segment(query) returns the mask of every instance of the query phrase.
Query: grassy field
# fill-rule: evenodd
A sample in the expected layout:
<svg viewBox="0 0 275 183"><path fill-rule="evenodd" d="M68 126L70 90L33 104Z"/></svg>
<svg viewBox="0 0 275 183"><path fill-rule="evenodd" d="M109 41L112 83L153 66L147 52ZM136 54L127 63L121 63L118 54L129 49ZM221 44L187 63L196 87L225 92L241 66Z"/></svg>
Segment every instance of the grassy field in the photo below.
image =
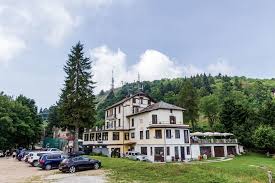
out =
<svg viewBox="0 0 275 183"><path fill-rule="evenodd" d="M275 159L265 157L265 156L257 154L250 154L237 157L230 161L214 163L206 163L186 164L182 163L178 164L170 163L163 164L155 163L138 162L125 159L110 158L104 157L92 157L102 161L103 169L110 170L109 179L110 177L110 182L154 182L158 183L162 182L185 183L241 183L239 182L248 183L258 183L267 182L267 170L271 170L275 174Z"/></svg>

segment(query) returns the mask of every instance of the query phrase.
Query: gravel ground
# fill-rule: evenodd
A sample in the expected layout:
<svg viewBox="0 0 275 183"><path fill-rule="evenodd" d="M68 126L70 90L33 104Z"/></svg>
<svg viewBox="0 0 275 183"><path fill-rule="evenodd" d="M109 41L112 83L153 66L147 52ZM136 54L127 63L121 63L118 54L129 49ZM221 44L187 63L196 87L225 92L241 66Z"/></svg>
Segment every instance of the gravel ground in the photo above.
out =
<svg viewBox="0 0 275 183"><path fill-rule="evenodd" d="M86 183L90 182L97 183L105 183L106 181L105 172L102 170L92 170L80 172L73 174L67 174L61 173L57 170L45 171L35 167L30 167L30 165L24 162L20 162L17 160L10 158L9 159L5 158L0 158L0 183Z"/></svg>

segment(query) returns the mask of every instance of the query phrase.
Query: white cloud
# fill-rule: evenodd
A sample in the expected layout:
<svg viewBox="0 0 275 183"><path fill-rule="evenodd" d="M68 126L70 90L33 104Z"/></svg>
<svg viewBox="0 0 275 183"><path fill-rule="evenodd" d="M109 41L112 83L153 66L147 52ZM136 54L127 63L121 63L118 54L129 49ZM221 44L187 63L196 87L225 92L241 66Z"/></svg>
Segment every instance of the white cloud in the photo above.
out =
<svg viewBox="0 0 275 183"><path fill-rule="evenodd" d="M0 33L0 63L6 62L14 57L18 54L22 52L26 47L25 43L23 40L19 39L16 37L5 35Z"/></svg>
<svg viewBox="0 0 275 183"><path fill-rule="evenodd" d="M130 72L135 73L140 73L140 74L144 80L148 80L150 81L155 80L161 78L174 78L182 76L182 68L175 63L175 61L171 60L169 57L162 53L158 51L154 50L146 50L141 56L139 62L131 67Z"/></svg>
<svg viewBox="0 0 275 183"><path fill-rule="evenodd" d="M101 46L91 50L91 57L94 62L93 71L94 79L97 83L97 86L94 92L98 93L101 89L106 90L110 89L111 85L111 76L112 70L114 70L115 82L116 87L121 86L121 82L132 82L137 79L138 74L139 72L142 80L150 80L148 81L156 80L162 78L174 78L182 76L183 72L181 67L178 65L166 55L158 51L154 50L147 50L140 56L140 60L136 63L127 68L126 54L119 49L115 51L110 50L107 46Z"/></svg>
<svg viewBox="0 0 275 183"><path fill-rule="evenodd" d="M176 61L170 58L166 55L156 50L149 49L142 53L138 61L131 65L127 65L127 56L124 52L119 49L117 51L113 51L106 46L102 46L90 50L91 57L94 62L93 67L94 80L97 82L95 92L98 93L101 89L106 90L110 89L111 85L111 80L112 70L114 71L115 83L115 87L121 86L121 81L126 82L133 82L137 80L139 72L142 80L152 81L164 78L174 78L186 76L193 76L197 74L204 73L209 73L213 75L217 75L219 73L230 75L233 74L234 69L229 63L224 60L219 59L216 63L208 65L205 69L199 68L191 64L186 66L182 66L176 63Z"/></svg>
<svg viewBox="0 0 275 183"><path fill-rule="evenodd" d="M223 59L219 59L216 63L212 64L211 64L207 67L207 71L213 75L218 75L219 73L228 75L232 75L234 72L234 67L230 65L227 61Z"/></svg>
<svg viewBox="0 0 275 183"><path fill-rule="evenodd" d="M198 74L205 72L203 70L193 65L189 64L189 65L183 67L184 75L186 76L190 76L188 77L193 76L195 75Z"/></svg>
<svg viewBox="0 0 275 183"><path fill-rule="evenodd" d="M84 19L81 13L83 8L88 9L92 12L97 11L104 7L111 5L114 1L110 0L58 0L60 1L52 0L29 0L28 2L24 1L6 0L1 0L0 9L0 49L0 59L7 61L12 59L24 50L32 40L45 42L51 46L57 47L61 45L68 36L81 24L81 20Z"/></svg>
<svg viewBox="0 0 275 183"><path fill-rule="evenodd" d="M116 80L115 79L115 84L116 86L120 85L120 82L127 78L126 58L126 54L119 50L115 51L110 50L109 48L105 46L101 46L93 49L90 51L91 55L91 59L94 61L93 64L93 69L94 79L97 83L97 87L95 88L95 92L97 93L102 89L106 90L111 88L111 75L113 69Z"/></svg>

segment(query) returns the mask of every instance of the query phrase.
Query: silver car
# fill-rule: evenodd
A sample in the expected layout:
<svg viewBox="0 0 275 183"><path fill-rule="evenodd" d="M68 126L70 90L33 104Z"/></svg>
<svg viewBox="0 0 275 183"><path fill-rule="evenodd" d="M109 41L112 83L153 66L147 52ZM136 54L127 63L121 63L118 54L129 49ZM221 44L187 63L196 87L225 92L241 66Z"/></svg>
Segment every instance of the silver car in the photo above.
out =
<svg viewBox="0 0 275 183"><path fill-rule="evenodd" d="M140 161L148 161L148 157L147 156L140 153L136 151L129 151L126 153L126 157L128 157L130 159Z"/></svg>

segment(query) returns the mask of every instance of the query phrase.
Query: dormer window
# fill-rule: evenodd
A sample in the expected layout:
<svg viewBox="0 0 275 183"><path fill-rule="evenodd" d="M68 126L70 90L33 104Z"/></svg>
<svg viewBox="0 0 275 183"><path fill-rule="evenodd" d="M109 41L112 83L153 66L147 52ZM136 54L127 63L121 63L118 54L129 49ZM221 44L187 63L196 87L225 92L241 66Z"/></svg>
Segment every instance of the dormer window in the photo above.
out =
<svg viewBox="0 0 275 183"><path fill-rule="evenodd" d="M176 117L174 116L170 116L170 124L176 124Z"/></svg>

